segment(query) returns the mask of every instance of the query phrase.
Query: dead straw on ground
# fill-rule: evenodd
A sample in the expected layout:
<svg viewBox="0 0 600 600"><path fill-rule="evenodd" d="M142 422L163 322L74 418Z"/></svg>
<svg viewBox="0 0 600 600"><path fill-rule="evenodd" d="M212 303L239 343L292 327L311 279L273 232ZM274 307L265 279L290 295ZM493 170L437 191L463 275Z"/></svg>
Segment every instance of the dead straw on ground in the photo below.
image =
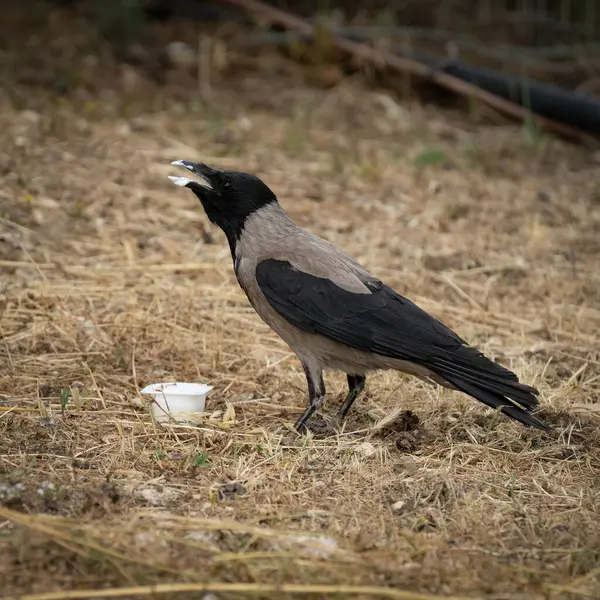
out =
<svg viewBox="0 0 600 600"><path fill-rule="evenodd" d="M600 219L598 157L588 151L514 125L496 125L456 110L437 108L370 87L365 79L351 78L323 90L306 85L307 69L270 51L250 59L230 54L228 69L212 76L213 100L198 99L196 74L170 70L161 88L140 70L103 58L76 63L66 49L79 42L77 22L46 52L32 45L18 59L55 73L69 70L78 92L65 99L17 79L0 99L1 318L0 323L0 545L0 587L4 594L34 599L134 596L198 597L199 591L222 598L301 596L527 598L599 597L599 509L600 279L598 273ZM375 373L339 436L303 436L291 444L281 431L304 408L305 384L297 359L253 312L235 282L224 237L208 223L191 195L169 184L170 162L181 157L256 172L274 189L293 219L350 252L366 266L541 391L541 416L556 428L552 437L520 427L468 398L396 373ZM156 424L138 391L144 384L172 379L214 384L205 418L194 424ZM343 376L328 373L326 414L335 410L346 390ZM157 43L175 34L158 28ZM183 27L176 35L194 37Z"/></svg>

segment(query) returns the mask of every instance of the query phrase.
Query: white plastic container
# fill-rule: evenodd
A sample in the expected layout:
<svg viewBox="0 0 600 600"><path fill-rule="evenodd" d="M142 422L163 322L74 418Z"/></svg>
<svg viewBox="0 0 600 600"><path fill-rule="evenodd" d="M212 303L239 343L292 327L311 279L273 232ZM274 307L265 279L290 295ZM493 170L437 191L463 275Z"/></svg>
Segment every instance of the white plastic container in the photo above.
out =
<svg viewBox="0 0 600 600"><path fill-rule="evenodd" d="M153 395L152 410L156 421L165 421L171 418L178 420L188 420L198 413L204 413L207 393L212 390L213 386L195 383L174 382L176 383L161 383L151 384L142 389L140 393Z"/></svg>

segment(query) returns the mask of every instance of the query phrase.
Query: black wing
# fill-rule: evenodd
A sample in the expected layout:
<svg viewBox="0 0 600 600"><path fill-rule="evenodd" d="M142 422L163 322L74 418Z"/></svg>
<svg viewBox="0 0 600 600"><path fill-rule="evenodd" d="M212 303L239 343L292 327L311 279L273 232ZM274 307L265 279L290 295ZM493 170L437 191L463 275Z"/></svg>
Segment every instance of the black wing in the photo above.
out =
<svg viewBox="0 0 600 600"><path fill-rule="evenodd" d="M454 332L413 303L379 281L365 282L372 294L354 293L344 289L328 279L314 276L296 269L287 261L268 259L258 264L256 271L257 283L272 307L288 321L303 331L317 333L353 348L425 366L462 391L493 407L502 406L507 414L526 424L544 428L545 426L528 412L537 405L536 390L519 382L515 374L484 356L480 351L470 346Z"/></svg>

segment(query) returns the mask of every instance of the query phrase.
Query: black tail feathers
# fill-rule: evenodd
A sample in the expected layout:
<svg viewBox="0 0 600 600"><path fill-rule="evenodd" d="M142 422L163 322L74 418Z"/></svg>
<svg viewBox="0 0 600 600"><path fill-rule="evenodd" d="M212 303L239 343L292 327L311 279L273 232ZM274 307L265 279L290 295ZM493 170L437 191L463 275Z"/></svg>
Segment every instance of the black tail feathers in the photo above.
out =
<svg viewBox="0 0 600 600"><path fill-rule="evenodd" d="M538 406L538 390L519 382L515 374L497 363L486 358L482 354L478 354L473 361L459 361L453 362L446 359L439 360L433 369L454 387L493 408L501 408L502 412L525 425L549 432L550 427L530 413Z"/></svg>
<svg viewBox="0 0 600 600"><path fill-rule="evenodd" d="M493 408L501 408L503 413L527 426L533 427L548 432L551 428L529 412L537 405L537 400L532 392L527 392L519 388L514 389L514 385L507 384L505 393L501 394L486 387L483 380L481 385L477 385L454 376L450 377L446 376L445 379L461 391L468 394L476 399ZM530 396L523 402L526 393Z"/></svg>

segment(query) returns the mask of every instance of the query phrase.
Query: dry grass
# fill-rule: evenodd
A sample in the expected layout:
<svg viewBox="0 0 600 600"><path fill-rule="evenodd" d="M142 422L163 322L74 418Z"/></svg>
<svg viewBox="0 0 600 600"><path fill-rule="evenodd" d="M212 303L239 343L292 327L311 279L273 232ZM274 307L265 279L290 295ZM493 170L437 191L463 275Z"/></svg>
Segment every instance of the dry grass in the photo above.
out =
<svg viewBox="0 0 600 600"><path fill-rule="evenodd" d="M600 348L600 185L597 155L533 135L516 126L493 126L469 121L461 114L391 101L351 80L328 92L303 88L297 67L269 56L216 84L212 106L198 102L194 89L173 81L161 90L141 76L108 79L100 101L83 96L57 102L49 93L16 83L0 107L1 316L0 373L0 497L1 591L31 599L143 596L206 598L284 597L433 598L600 598L600 433ZM280 425L294 421L305 404L305 383L297 360L254 314L235 282L223 236L208 226L192 195L169 184L170 161L182 157L256 172L267 181L295 220L346 249L376 273L540 389L543 417L558 428L551 437L499 418L476 401L395 373L373 375L339 437L301 437L294 445L283 441ZM167 379L211 382L210 416L196 426L155 424L137 392L144 384ZM333 412L345 392L344 377L330 374L325 412Z"/></svg>

